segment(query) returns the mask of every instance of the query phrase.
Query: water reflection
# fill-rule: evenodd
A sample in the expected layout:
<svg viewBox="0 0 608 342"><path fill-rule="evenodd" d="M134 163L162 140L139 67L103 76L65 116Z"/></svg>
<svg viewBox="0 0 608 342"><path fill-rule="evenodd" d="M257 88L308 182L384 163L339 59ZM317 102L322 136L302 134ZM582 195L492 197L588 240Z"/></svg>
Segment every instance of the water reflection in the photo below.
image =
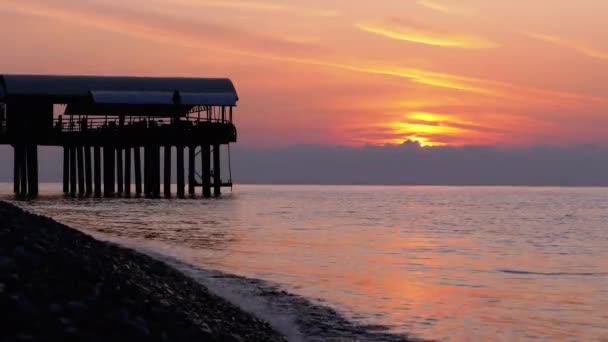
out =
<svg viewBox="0 0 608 342"><path fill-rule="evenodd" d="M69 224L97 233L116 241L129 239L194 264L275 282L298 294L320 299L362 323L386 325L396 332L405 332L428 338L459 341L476 340L574 339L579 340L600 339L608 335L605 319L608 315L608 268L605 261L608 256L608 191L604 189L388 187L286 187L246 186L237 188L236 193L221 200L162 200L128 199L73 200L60 197L46 197L23 205ZM44 192L59 191L51 185Z"/></svg>

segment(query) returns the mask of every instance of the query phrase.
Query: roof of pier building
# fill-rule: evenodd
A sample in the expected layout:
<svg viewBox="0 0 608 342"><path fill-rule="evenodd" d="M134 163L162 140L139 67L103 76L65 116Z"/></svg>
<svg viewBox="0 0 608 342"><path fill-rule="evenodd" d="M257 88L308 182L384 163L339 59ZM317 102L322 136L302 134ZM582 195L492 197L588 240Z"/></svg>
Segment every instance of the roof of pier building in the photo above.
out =
<svg viewBox="0 0 608 342"><path fill-rule="evenodd" d="M0 75L0 102L18 101L36 101L59 104L67 104L66 114L110 115L115 114L148 114L155 115L172 111L185 112L196 106L235 106L238 100L238 95L233 84L229 79L217 78L177 78L143 77L85 76L16 75Z"/></svg>

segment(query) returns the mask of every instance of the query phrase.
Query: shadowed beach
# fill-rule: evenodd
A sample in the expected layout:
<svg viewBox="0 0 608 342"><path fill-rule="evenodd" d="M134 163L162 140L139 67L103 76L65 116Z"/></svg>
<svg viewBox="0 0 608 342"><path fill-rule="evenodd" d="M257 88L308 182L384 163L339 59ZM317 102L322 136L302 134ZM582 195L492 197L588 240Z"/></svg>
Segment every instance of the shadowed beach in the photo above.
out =
<svg viewBox="0 0 608 342"><path fill-rule="evenodd" d="M201 285L159 261L133 251L102 242L47 218L30 214L10 204L0 202L0 307L5 316L0 341L33 341L38 340L137 341L141 340L160 341L285 341L266 323L253 317L211 293Z"/></svg>

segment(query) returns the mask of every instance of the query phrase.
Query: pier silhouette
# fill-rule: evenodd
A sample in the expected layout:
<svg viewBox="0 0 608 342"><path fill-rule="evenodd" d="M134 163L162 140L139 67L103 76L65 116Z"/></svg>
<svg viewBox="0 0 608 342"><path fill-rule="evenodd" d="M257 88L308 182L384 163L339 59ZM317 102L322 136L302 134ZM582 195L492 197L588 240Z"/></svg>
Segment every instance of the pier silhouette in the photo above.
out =
<svg viewBox="0 0 608 342"><path fill-rule="evenodd" d="M104 197L131 196L161 197L161 183L163 196L171 197L173 150L175 154L177 189L177 197L186 197L186 181L188 195L194 196L197 188L202 188L202 197L220 196L222 187L232 187L232 179L221 180L221 146L237 142L237 131L233 121L233 110L239 98L230 79L70 76L0 75L0 144L11 144L14 149L14 193L21 198L39 196L38 146L58 146L63 148L63 190L66 195ZM188 169L186 179L185 164L186 156ZM161 167L164 171L161 181Z"/></svg>

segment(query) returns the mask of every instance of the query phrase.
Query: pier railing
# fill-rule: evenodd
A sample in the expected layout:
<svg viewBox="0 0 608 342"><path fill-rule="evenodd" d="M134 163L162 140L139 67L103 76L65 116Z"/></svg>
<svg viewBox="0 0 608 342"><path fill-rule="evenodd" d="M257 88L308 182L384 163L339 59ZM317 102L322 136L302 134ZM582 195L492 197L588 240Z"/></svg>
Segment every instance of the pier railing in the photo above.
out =
<svg viewBox="0 0 608 342"><path fill-rule="evenodd" d="M183 128L194 127L210 123L223 124L233 124L228 118L202 116L195 113L192 113L178 119L151 117L121 117L117 116L99 117L58 116L54 121L53 128L61 133L68 133L83 132L97 130L145 129L152 129L171 126Z"/></svg>

